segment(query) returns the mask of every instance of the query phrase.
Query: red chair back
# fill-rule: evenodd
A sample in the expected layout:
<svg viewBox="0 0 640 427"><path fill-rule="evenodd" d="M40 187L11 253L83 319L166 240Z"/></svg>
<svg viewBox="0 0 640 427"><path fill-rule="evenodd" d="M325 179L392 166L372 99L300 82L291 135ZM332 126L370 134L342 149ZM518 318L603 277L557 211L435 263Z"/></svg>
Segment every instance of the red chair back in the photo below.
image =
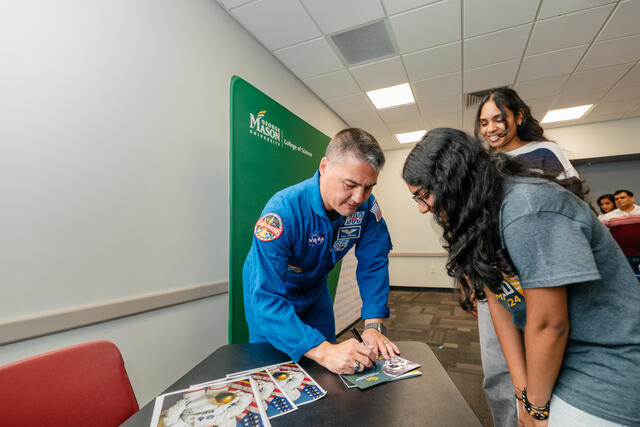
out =
<svg viewBox="0 0 640 427"><path fill-rule="evenodd" d="M640 256L640 216L628 216L630 217L616 218L609 220L608 225L610 231L612 235L621 248L624 254L629 257L634 256Z"/></svg>
<svg viewBox="0 0 640 427"><path fill-rule="evenodd" d="M113 343L106 341L94 341L38 355L0 367L0 425L8 427L49 426L100 426L109 427L118 426L139 409L119 350Z"/></svg>

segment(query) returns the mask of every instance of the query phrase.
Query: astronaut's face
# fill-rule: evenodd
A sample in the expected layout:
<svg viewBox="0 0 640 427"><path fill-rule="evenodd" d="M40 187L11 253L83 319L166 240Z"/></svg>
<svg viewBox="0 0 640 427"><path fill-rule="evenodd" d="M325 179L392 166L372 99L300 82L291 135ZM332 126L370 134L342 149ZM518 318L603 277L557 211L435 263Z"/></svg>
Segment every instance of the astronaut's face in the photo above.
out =
<svg viewBox="0 0 640 427"><path fill-rule="evenodd" d="M343 216L348 216L354 213L360 205L368 199L377 181L378 173L368 163L355 159L352 155L348 154L343 157L330 160L325 157L320 162L320 189L325 208L329 211L334 210Z"/></svg>

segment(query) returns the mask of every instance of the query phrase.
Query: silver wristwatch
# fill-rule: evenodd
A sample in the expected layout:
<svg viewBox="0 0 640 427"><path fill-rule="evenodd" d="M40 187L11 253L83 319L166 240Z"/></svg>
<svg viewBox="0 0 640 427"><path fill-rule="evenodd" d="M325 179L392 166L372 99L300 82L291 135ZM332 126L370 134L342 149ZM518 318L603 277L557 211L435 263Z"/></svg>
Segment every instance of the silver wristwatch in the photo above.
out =
<svg viewBox="0 0 640 427"><path fill-rule="evenodd" d="M374 322L376 323L369 323L364 326L364 330L371 329L375 329L377 330L384 335L388 334L387 333L387 330L383 323Z"/></svg>

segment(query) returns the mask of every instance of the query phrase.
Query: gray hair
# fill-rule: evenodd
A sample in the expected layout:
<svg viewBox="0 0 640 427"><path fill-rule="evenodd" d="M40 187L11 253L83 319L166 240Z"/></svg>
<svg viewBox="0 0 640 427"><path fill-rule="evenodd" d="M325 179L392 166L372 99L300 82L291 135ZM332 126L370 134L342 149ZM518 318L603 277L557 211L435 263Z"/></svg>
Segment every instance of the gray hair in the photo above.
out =
<svg viewBox="0 0 640 427"><path fill-rule="evenodd" d="M358 160L367 163L376 171L380 171L384 165L385 159L382 149L376 139L369 133L362 129L356 128L348 128L340 131L331 140L326 149L325 156L330 160L342 161L347 154L351 154Z"/></svg>

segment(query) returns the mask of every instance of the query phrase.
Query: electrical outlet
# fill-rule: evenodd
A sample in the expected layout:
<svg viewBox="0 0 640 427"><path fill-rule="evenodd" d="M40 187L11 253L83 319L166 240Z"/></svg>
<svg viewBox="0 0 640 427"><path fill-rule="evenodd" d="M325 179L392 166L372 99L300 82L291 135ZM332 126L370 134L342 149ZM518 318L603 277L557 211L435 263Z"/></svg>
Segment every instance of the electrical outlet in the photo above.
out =
<svg viewBox="0 0 640 427"><path fill-rule="evenodd" d="M435 268L433 265L431 268L431 272L432 274L435 273Z"/></svg>

